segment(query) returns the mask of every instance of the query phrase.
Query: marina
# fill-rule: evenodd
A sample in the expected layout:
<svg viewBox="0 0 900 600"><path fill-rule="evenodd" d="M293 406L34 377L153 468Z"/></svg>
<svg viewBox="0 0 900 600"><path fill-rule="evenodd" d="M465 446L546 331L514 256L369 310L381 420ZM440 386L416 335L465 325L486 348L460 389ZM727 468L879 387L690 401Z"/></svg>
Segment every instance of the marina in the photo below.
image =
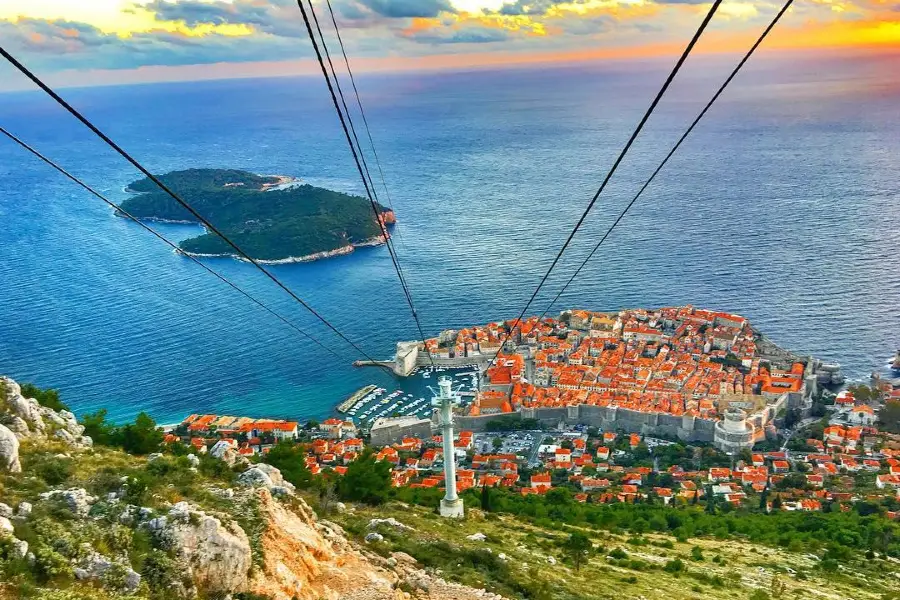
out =
<svg viewBox="0 0 900 600"><path fill-rule="evenodd" d="M355 405L360 399L368 395L376 389L376 386L372 385L367 385L360 389L339 405L337 406L336 411L343 413L347 413L349 409Z"/></svg>
<svg viewBox="0 0 900 600"><path fill-rule="evenodd" d="M468 369L454 369L446 367L429 367L417 368L399 383L402 388L391 391L384 387L369 385L362 388L338 406L337 411L342 413L359 425L371 423L381 417L414 416L426 418L431 415L433 408L431 404L433 393L429 386L436 385L437 374L451 374L454 378L454 386L463 398L474 398L478 388L479 372Z"/></svg>

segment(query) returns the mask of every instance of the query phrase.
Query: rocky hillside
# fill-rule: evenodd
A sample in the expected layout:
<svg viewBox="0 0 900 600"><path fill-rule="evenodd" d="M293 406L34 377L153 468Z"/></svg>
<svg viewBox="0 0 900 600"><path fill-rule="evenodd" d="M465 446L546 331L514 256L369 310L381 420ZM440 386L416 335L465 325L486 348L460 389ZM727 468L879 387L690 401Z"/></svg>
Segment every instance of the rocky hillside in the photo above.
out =
<svg viewBox="0 0 900 600"><path fill-rule="evenodd" d="M365 543L353 543L338 524L320 519L274 466L248 463L222 451L203 456L158 454L139 457L93 443L70 412L42 406L37 400L24 397L17 382L0 377L0 598L104 598L276 600L402 599L464 600L494 596L486 591L446 582L405 553L372 553ZM355 509L337 505L347 515Z"/></svg>

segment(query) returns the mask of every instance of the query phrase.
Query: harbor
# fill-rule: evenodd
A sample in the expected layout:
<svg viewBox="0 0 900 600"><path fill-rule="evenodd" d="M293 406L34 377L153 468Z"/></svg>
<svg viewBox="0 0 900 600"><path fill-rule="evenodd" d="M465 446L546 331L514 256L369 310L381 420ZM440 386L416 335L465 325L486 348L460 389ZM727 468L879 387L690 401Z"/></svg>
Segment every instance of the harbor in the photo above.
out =
<svg viewBox="0 0 900 600"><path fill-rule="evenodd" d="M474 399L478 386L480 371L469 368L463 369L452 369L448 367L428 367L416 367L409 375L397 381L397 388L393 389L371 385L363 387L337 406L336 410L356 424L363 427L382 417L413 416L429 418L433 410L431 400L437 385L437 377L444 374L453 376L455 388L463 399Z"/></svg>

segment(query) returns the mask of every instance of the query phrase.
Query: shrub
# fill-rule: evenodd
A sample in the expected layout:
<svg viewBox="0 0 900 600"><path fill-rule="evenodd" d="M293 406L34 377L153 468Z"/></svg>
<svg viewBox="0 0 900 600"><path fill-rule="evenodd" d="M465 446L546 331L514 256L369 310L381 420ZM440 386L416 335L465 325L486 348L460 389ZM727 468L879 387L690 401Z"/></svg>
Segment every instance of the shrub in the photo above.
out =
<svg viewBox="0 0 900 600"><path fill-rule="evenodd" d="M67 458L59 458L54 456L39 460L36 464L31 467L30 471L42 479L50 486L56 486L64 482L70 478L75 470L72 461Z"/></svg>
<svg viewBox="0 0 900 600"><path fill-rule="evenodd" d="M63 403L60 399L58 390L52 389L42 389L30 383L25 383L20 385L22 395L27 398L34 398L42 406L56 411L69 410L68 406Z"/></svg>
<svg viewBox="0 0 900 600"><path fill-rule="evenodd" d="M628 558L628 554L620 548L616 548L609 552L608 557L619 560L626 559Z"/></svg>
<svg viewBox="0 0 900 600"><path fill-rule="evenodd" d="M40 583L46 583L54 580L65 579L70 579L73 575L73 570L65 556L58 552L46 546L42 545L34 549L34 553L35 559L33 565L33 571L36 578Z"/></svg>
<svg viewBox="0 0 900 600"><path fill-rule="evenodd" d="M664 567L664 571L671 573L681 573L685 571L685 567L684 562L677 558L667 562Z"/></svg>

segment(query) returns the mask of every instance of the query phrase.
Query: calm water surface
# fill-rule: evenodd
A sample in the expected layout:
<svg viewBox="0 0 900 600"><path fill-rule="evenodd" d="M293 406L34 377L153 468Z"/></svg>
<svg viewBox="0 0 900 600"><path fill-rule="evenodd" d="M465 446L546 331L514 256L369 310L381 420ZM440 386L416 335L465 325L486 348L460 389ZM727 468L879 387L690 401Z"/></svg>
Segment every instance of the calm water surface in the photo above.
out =
<svg viewBox="0 0 900 600"><path fill-rule="evenodd" d="M744 314L782 346L842 363L851 377L883 369L900 342L900 77L887 62L761 60L736 82L558 304L599 310L692 303ZM59 389L79 413L105 407L120 421L143 409L166 422L200 410L269 416L322 417L341 399L366 383L397 386L375 371L352 368L353 352L248 265L225 259L211 263L342 353L346 360L337 361L168 248L9 143L0 143L0 372ZM603 177L664 76L663 66L626 63L549 69L366 77L359 82L399 220L398 249L428 333L516 315ZM299 78L65 90L64 95L150 168L158 172L191 167L229 167L302 177L314 184L356 193L362 190L321 79ZM388 357L396 340L417 337L384 247L316 263L275 267L276 274L373 356ZM730 69L726 60L700 63L680 77L593 212L532 312L541 311ZM0 94L0 122L118 201L125 185L138 177L134 170L38 93ZM180 239L197 234L196 226L163 226L163 233ZM409 391L424 392L421 380Z"/></svg>

